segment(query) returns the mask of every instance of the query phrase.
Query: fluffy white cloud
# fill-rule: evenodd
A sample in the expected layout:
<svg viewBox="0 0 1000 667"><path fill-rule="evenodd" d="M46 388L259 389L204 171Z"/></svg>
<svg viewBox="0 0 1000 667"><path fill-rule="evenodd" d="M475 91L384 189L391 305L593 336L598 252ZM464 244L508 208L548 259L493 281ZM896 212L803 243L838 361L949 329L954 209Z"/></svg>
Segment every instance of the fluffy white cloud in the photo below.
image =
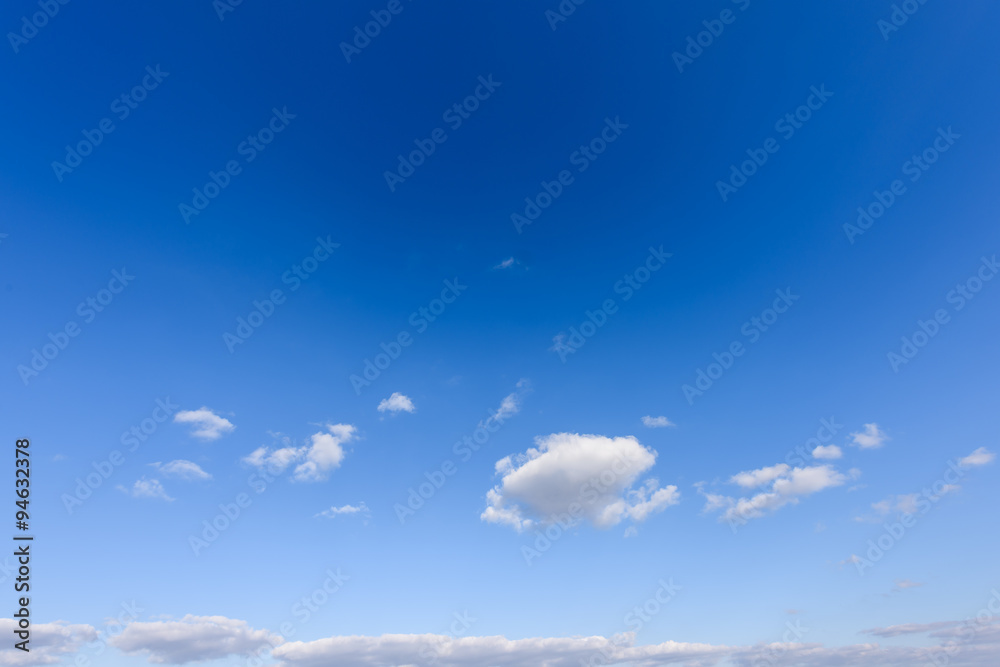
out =
<svg viewBox="0 0 1000 667"><path fill-rule="evenodd" d="M14 635L17 625L13 619L0 617L0 633L5 639L3 647L0 651L0 665L25 667L58 663L69 654L77 653L85 643L97 640L98 634L95 628L89 625L73 625L60 621L49 623L32 623L29 645L30 651L26 652L12 648L13 643L21 640Z"/></svg>
<svg viewBox="0 0 1000 667"><path fill-rule="evenodd" d="M735 525L745 523L748 519L760 518L786 505L799 503L799 499L828 488L843 485L849 478L836 470L829 464L791 469L786 463L768 467L739 473L731 477L731 482L747 489L765 487L762 491L753 496L736 498L719 494L707 493L699 485L699 492L706 498L705 513L722 510L719 520Z"/></svg>
<svg viewBox="0 0 1000 667"><path fill-rule="evenodd" d="M233 431L235 427L230 421L216 414L206 406L196 410L183 410L176 413L174 417L174 423L184 423L193 425L192 436L207 441L215 440Z"/></svg>
<svg viewBox="0 0 1000 667"><path fill-rule="evenodd" d="M404 412L413 413L416 409L411 399L399 392L393 392L389 398L381 400L376 409L380 412L389 412L393 413Z"/></svg>
<svg viewBox="0 0 1000 667"><path fill-rule="evenodd" d="M251 629L245 621L232 619L221 616L198 616L188 615L179 620L147 622L134 622L128 625L120 635L111 639L109 643L127 654L145 653L150 663L161 664L185 664L191 662L219 659L235 654L243 654L268 646L275 646L281 643L282 638L267 631Z"/></svg>
<svg viewBox="0 0 1000 667"><path fill-rule="evenodd" d="M958 464L964 467L973 467L985 465L991 463L995 458L995 454L984 447L980 447L967 456L960 459Z"/></svg>
<svg viewBox="0 0 1000 667"><path fill-rule="evenodd" d="M160 481L156 479L148 479L144 477L135 482L131 488L128 488L120 485L116 487L123 492L135 498L145 498L160 499L170 502L175 499L169 496L166 492Z"/></svg>
<svg viewBox="0 0 1000 667"><path fill-rule="evenodd" d="M273 451L266 447L259 448L243 459L245 463L267 470L272 475L282 474L292 463L297 463L294 472L294 481L307 482L324 481L330 473L339 467L345 455L343 445L356 439L356 427L348 424L326 424L326 432L321 431L310 436L310 445L299 447L288 445Z"/></svg>
<svg viewBox="0 0 1000 667"><path fill-rule="evenodd" d="M679 494L675 486L659 488L656 480L650 478L636 488L632 488L638 478L655 464L656 453L631 436L611 438L605 436L559 433L534 439L536 446L515 457L507 457L497 462L496 469L502 478L500 483L487 493L487 507L481 516L484 521L507 524L520 531L539 523L550 523L557 520L586 520L600 528L612 527L627 518L637 522L643 521L652 513L679 502Z"/></svg>
<svg viewBox="0 0 1000 667"><path fill-rule="evenodd" d="M868 423L863 425L865 431L851 433L852 440L852 444L863 449L879 448L889 439L885 432L880 429L876 423Z"/></svg>
<svg viewBox="0 0 1000 667"><path fill-rule="evenodd" d="M642 417L642 422L646 427L653 428L658 428L663 427L674 426L676 425L667 418L668 417L662 416L653 417L649 415Z"/></svg>
<svg viewBox="0 0 1000 667"><path fill-rule="evenodd" d="M159 462L149 464L159 472L168 477L173 477L188 481L195 480L211 480L213 476L206 472L197 464L193 462L185 460L176 460L163 464Z"/></svg>
<svg viewBox="0 0 1000 667"><path fill-rule="evenodd" d="M334 506L315 515L317 517L335 518L336 516L343 515L347 515L360 513L369 514L369 509L363 501L357 505L350 505L350 504L339 507Z"/></svg>
<svg viewBox="0 0 1000 667"><path fill-rule="evenodd" d="M842 450L837 445L819 445L812 452L813 458L824 460L834 460L842 458Z"/></svg>

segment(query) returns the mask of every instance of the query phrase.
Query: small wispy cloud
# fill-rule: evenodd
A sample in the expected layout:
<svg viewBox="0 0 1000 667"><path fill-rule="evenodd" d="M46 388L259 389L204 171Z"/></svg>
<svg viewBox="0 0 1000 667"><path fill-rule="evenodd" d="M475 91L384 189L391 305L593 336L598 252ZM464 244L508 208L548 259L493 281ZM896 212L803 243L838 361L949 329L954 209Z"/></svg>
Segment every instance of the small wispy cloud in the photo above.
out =
<svg viewBox="0 0 1000 667"><path fill-rule="evenodd" d="M915 582L907 579L895 580L895 585L892 591L897 592L904 590L923 586L925 584L922 582Z"/></svg>
<svg viewBox="0 0 1000 667"><path fill-rule="evenodd" d="M862 562L861 558L854 554L846 559L839 562L838 565L842 567L849 564L854 564Z"/></svg>
<svg viewBox="0 0 1000 667"><path fill-rule="evenodd" d="M216 414L210 409L205 406L197 410L187 410L179 411L174 417L174 423L184 423L193 425L192 436L207 441L216 440L232 432L236 427L229 420Z"/></svg>
<svg viewBox="0 0 1000 667"><path fill-rule="evenodd" d="M515 265L517 262L514 257L509 257L493 267L493 270L500 270L509 268Z"/></svg>
<svg viewBox="0 0 1000 667"><path fill-rule="evenodd" d="M663 427L676 426L676 424L670 421L667 417L663 416L652 417L652 416L647 415L642 417L642 422L646 427L653 428L659 428Z"/></svg>
<svg viewBox="0 0 1000 667"><path fill-rule="evenodd" d="M318 517L333 518L344 515L363 514L367 515L371 513L364 501L356 505L347 504L340 507L333 506L326 510L317 513L314 517Z"/></svg>
<svg viewBox="0 0 1000 667"><path fill-rule="evenodd" d="M980 447L967 456L960 459L958 464L964 467L974 467L986 465L995 460L995 454L984 447Z"/></svg>
<svg viewBox="0 0 1000 667"><path fill-rule="evenodd" d="M413 413L416 409L411 399L400 392L393 392L390 397L382 400L377 407L378 412L383 413L388 412L395 414L402 412Z"/></svg>
<svg viewBox="0 0 1000 667"><path fill-rule="evenodd" d="M193 462L185 460L175 460L164 464L159 462L148 464L166 477L172 477L188 481L197 480L212 480L212 475L206 472L197 464Z"/></svg>
<svg viewBox="0 0 1000 667"><path fill-rule="evenodd" d="M889 438L884 431L880 429L876 423L868 423L863 425L865 431L851 433L852 440L852 444L862 449L871 449L881 447Z"/></svg>
<svg viewBox="0 0 1000 667"><path fill-rule="evenodd" d="M159 480L155 479L148 479L144 477L135 482L130 489L120 485L116 488L134 498L146 498L163 500L171 503L175 499L168 495Z"/></svg>
<svg viewBox="0 0 1000 667"><path fill-rule="evenodd" d="M869 523L880 523L887 517L891 515L914 514L924 514L930 507L932 502L938 502L944 495L960 490L960 486L952 484L944 484L933 494L926 492L921 494L915 493L894 495L870 505L873 514L855 517L855 521Z"/></svg>
<svg viewBox="0 0 1000 667"><path fill-rule="evenodd" d="M501 423L508 418L516 414L520 411L523 398L525 394L531 391L531 384L528 379L522 378L516 384L516 391L509 394L502 400L498 409L487 421L493 421Z"/></svg>
<svg viewBox="0 0 1000 667"><path fill-rule="evenodd" d="M706 492L701 487L697 490L707 499L703 513L723 510L718 521L729 521L731 526L744 524L749 520L763 517L776 511L782 507L799 503L800 499L826 489L843 485L850 478L828 464L793 469L787 464L781 463L772 466L741 472L731 477L729 481L747 490L759 489L753 496L737 498ZM854 477L854 469L849 473Z"/></svg>

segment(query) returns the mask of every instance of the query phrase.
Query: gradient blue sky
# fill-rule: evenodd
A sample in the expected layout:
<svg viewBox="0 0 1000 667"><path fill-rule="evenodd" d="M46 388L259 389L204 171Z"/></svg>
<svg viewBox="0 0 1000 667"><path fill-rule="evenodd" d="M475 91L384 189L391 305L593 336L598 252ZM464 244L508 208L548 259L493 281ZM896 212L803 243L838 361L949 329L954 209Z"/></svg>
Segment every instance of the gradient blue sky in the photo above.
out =
<svg viewBox="0 0 1000 667"><path fill-rule="evenodd" d="M948 294L1000 251L996 178L998 82L995 2L926 3L886 40L877 23L893 13L890 2L585 2L553 30L546 15L558 2L401 2L402 11L348 64L339 47L386 2L271 4L246 0L221 19L209 2L66 4L32 37L0 57L4 80L1 243L4 379L0 383L4 438L33 440L34 611L37 624L59 621L97 628L133 599L141 609L133 653L67 641L48 655L69 665L78 653L102 665L147 665L140 639L184 615L225 617L274 634L331 568L351 577L290 639L447 632L455 612L476 618L467 635L526 638L612 635L629 630L625 616L671 578L682 590L634 636L636 647L673 641L744 647L781 640L792 620L825 648L802 664L897 664L876 656L838 663L835 649L873 641L899 650L938 643L924 635L872 636L865 629L961 620L983 608L999 585L996 448L999 281L989 282L959 310ZM657 458L640 476L676 488L677 504L605 529L583 520L528 566L521 552L537 535L481 519L489 490L503 482L494 465L555 433L635 438ZM840 460L806 462L844 478L733 530L706 506L706 495L747 496L730 478L780 463L817 433L823 418L836 421ZM290 469L258 495L247 482L255 469L243 459L262 446L304 447L330 423L356 428L325 482L295 482ZM63 498L167 397L183 411L207 408L236 427L213 440L195 438L190 425L167 420L70 514ZM975 450L961 481L862 577L855 564L906 502ZM448 458L458 471L403 525L393 507ZM518 409L468 462L451 449L511 396ZM197 557L188 538L244 491L253 504ZM392 192L383 174L440 126L448 139ZM232 353L222 337L276 288L287 300ZM359 395L349 379L403 330L414 342ZM564 169L575 180L531 225L516 229L510 218ZM886 358L940 308L950 320L898 373ZM724 202L716 184L772 136L781 148ZM188 224L178 208L232 159L242 171ZM689 402L682 389L736 340L746 351L704 394ZM907 189L865 233L850 239L844 228L897 178ZM584 346L560 359L560 342L608 298L617 310ZM52 166L107 117L116 126L78 167L58 179ZM673 55L725 9L734 20L680 73ZM81 330L36 377L17 370L71 321ZM500 86L455 130L441 116L490 76ZM800 297L755 343L741 328L772 305L777 289ZM660 247L672 257L627 301L615 286ZM420 334L409 317L441 294L447 279L468 287ZM285 108L295 118L249 163L239 146ZM281 276L312 254L319 237L340 245L295 291ZM602 132L608 118L628 126L582 173L572 154ZM168 74L123 120L111 104L158 66ZM823 86L833 95L789 138L774 126ZM91 320L78 307L123 269L135 279ZM914 182L903 166L949 130L960 137ZM186 482L149 465L177 460L195 463L213 478ZM39 5L19 0L3 11L4 32L17 32ZM377 405L396 391L412 399L416 412L378 412ZM962 650L950 664L982 665L996 644ZM159 481L172 501L131 493L142 478ZM887 437L879 447L856 446L867 423ZM368 511L317 518L323 510L362 503ZM646 416L666 416L673 426L647 428ZM238 652L208 664L246 664ZM21 664L4 645L0 664Z"/></svg>

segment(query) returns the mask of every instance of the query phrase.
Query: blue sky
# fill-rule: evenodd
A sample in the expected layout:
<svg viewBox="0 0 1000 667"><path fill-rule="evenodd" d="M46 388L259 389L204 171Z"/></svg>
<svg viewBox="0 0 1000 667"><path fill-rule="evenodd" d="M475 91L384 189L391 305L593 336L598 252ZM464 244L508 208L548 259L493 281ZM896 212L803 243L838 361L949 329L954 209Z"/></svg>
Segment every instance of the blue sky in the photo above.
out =
<svg viewBox="0 0 1000 667"><path fill-rule="evenodd" d="M36 649L0 648L0 664L405 665L802 665L989 664L1000 647L996 499L998 320L997 81L994 3L845 2L826 5L717 0L676 6L650 2L347 2L286 6L247 1L81 4L19 0L5 9L3 219L0 225L5 379L0 384L5 439L32 438L33 610Z"/></svg>

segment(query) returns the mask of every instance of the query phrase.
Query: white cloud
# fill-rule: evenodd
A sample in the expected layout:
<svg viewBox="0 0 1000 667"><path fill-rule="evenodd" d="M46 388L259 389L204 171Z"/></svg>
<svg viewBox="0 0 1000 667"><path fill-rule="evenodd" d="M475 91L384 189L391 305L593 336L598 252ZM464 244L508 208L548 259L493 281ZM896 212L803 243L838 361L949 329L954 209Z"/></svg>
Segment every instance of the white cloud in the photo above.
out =
<svg viewBox="0 0 1000 667"><path fill-rule="evenodd" d="M879 448L890 438L880 429L876 423L868 423L864 425L864 432L855 432L850 434L853 440L852 444L863 449Z"/></svg>
<svg viewBox="0 0 1000 667"><path fill-rule="evenodd" d="M766 487L754 496L736 498L706 492L699 488L699 492L706 498L705 513L722 510L718 521L729 521L732 525L745 523L749 519L760 518L790 504L797 504L800 498L808 496L825 489L844 484L848 478L828 464L801 468L791 468L784 464L739 473L732 477L730 481L744 488Z"/></svg>
<svg viewBox="0 0 1000 667"><path fill-rule="evenodd" d="M180 479L189 481L194 480L208 480L212 479L212 475L206 472L197 464L193 462L185 460L176 460L163 464L159 462L149 464L159 472L168 477L175 477Z"/></svg>
<svg viewBox="0 0 1000 667"><path fill-rule="evenodd" d="M394 413L404 412L413 413L416 409L411 399L399 392L393 392L389 398L381 400L376 409L380 412L388 412Z"/></svg>
<svg viewBox="0 0 1000 667"><path fill-rule="evenodd" d="M784 474L790 469L789 465L783 463L772 466L750 471L740 472L733 476L730 481L744 488L756 488L768 484Z"/></svg>
<svg viewBox="0 0 1000 667"><path fill-rule="evenodd" d="M813 458L824 460L834 460L842 458L842 450L837 445L819 445L812 452Z"/></svg>
<svg viewBox="0 0 1000 667"><path fill-rule="evenodd" d="M174 417L174 422L191 424L194 428L191 435L197 438L208 441L216 440L232 432L236 428L230 421L216 414L206 406L196 410L187 410L177 412Z"/></svg>
<svg viewBox="0 0 1000 667"><path fill-rule="evenodd" d="M299 447L289 445L286 438L286 446L273 451L266 447L260 447L243 459L244 462L267 471L275 475L283 473L292 463L298 463L294 469L294 480L301 482L313 482L326 480L331 472L339 467L345 455L343 445L356 439L356 427L348 424L326 424L327 432L321 431L310 436L310 445Z"/></svg>
<svg viewBox="0 0 1000 667"><path fill-rule="evenodd" d="M14 620L9 618L0 618L0 633L5 639L3 648L0 652L0 665L25 667L59 663L65 656L79 652L84 644L98 640L98 634L95 628L89 625L73 625L60 621L48 623L32 623L29 645L30 652L24 652L13 648L13 643L21 640L14 633L18 628Z"/></svg>
<svg viewBox="0 0 1000 667"><path fill-rule="evenodd" d="M653 428L658 428L663 427L674 426L676 425L667 418L668 417L662 416L653 417L649 415L642 417L642 422L646 427Z"/></svg>
<svg viewBox="0 0 1000 667"><path fill-rule="evenodd" d="M495 466L502 482L487 493L487 507L481 516L484 521L507 524L520 531L539 523L549 523L571 517L575 520L585 519L601 529L613 526L627 518L639 523L653 513L680 501L676 486L658 487L657 480L649 479L636 488L632 488L639 476L655 465L656 453L631 436L611 438L605 436L559 433L534 439L536 446L517 456L501 459Z"/></svg>
<svg viewBox="0 0 1000 667"><path fill-rule="evenodd" d="M250 627L246 622L225 617L188 615L181 619L131 623L108 643L129 655L143 654L152 664L187 664L270 650L273 658L281 661L281 667L384 667L433 663L441 667L576 667L581 664L629 664L635 667L744 665L767 664L777 667L903 667L927 664L948 664L952 667L995 667L1000 648L1000 622L993 616L978 620L902 624L865 630L861 633L885 639L921 635L933 640L916 645L865 643L836 647L790 641L739 646L671 641L642 645L635 644L635 633L629 632L610 637L588 636L511 639L501 636L455 636L428 634L391 634L379 636L332 636L310 641L285 642L279 635ZM8 649L0 651L0 665L24 667L53 664L82 649L83 644L100 638L93 626L56 623L34 624L30 654ZM0 633L11 636L15 625L12 619L0 619ZM896 582L898 588L909 588L918 584L904 580Z"/></svg>
<svg viewBox="0 0 1000 667"><path fill-rule="evenodd" d="M896 580L895 582L894 591L899 591L923 586L925 584L921 582L916 582L906 579Z"/></svg>
<svg viewBox="0 0 1000 667"><path fill-rule="evenodd" d="M525 378L521 378L516 384L516 390L507 396L502 400L499 408L487 421L497 421L501 423L508 418L515 415L520 411L522 400L525 394L531 390L530 381Z"/></svg>
<svg viewBox="0 0 1000 667"><path fill-rule="evenodd" d="M369 509L363 501L357 505L350 505L350 504L339 507L334 506L315 515L315 517L319 517L334 518L341 515L348 515L360 513L368 514L370 513Z"/></svg>
<svg viewBox="0 0 1000 667"><path fill-rule="evenodd" d="M923 514L930 508L932 502L936 502L945 495L961 490L958 485L946 484L940 486L938 495L929 492L894 495L870 505L874 512L874 516L862 517L856 517L855 521L879 522L885 517L891 514Z"/></svg>
<svg viewBox="0 0 1000 667"><path fill-rule="evenodd" d="M144 477L136 481L130 489L120 485L116 487L123 492L136 498L145 498L160 499L165 501L172 502L175 498L168 496L160 481L156 479L148 479Z"/></svg>
<svg viewBox="0 0 1000 667"><path fill-rule="evenodd" d="M509 258L502 261L498 264L493 267L494 270L506 269L512 266L518 262L513 257L509 257Z"/></svg>
<svg viewBox="0 0 1000 667"><path fill-rule="evenodd" d="M266 630L254 630L244 621L218 616L199 616L187 615L179 620L144 622L134 622L128 625L120 635L111 639L109 643L127 654L145 653L152 664L185 664L191 662L219 659L235 654L243 654L268 646L279 645L282 640L280 636L273 635Z"/></svg>
<svg viewBox="0 0 1000 667"><path fill-rule="evenodd" d="M726 647L669 641L655 646L635 646L633 632L611 638L596 636L582 637L531 638L512 640L502 636L466 637L426 634L419 635L337 636L306 642L296 641L276 648L271 654L289 667L327 667L334 664L340 667L382 667L418 664L414 657L421 656L420 664L433 664L443 667L525 666L554 667L577 667L581 664L607 664L628 662L635 665L698 664L712 664L729 652Z"/></svg>
<svg viewBox="0 0 1000 667"><path fill-rule="evenodd" d="M889 638L899 636L911 634L919 634L930 633L959 626L959 622L946 621L940 622L918 624L916 623L895 625L891 626L864 630L861 634L869 634L885 638Z"/></svg>
<svg viewBox="0 0 1000 667"><path fill-rule="evenodd" d="M305 448L291 447L283 447L272 451L267 446L261 446L243 459L244 462L259 468L265 469L272 474L281 474L292 463L303 455Z"/></svg>
<svg viewBox="0 0 1000 667"><path fill-rule="evenodd" d="M964 467L972 467L985 465L991 463L995 458L995 454L986 449L986 447L980 447L967 456L960 459L958 464Z"/></svg>
<svg viewBox="0 0 1000 667"><path fill-rule="evenodd" d="M334 636L307 642L297 641L283 644L272 651L283 667L383 667L432 663L440 667L577 667L581 664L627 664L635 667L741 665L774 665L778 667L904 667L927 664L948 664L952 667L995 667L1000 645L1000 626L995 622L979 627L972 634L959 621L933 624L898 626L868 630L867 634L889 637L904 634L926 634L940 640L937 645L919 646L882 645L871 643L834 647L792 641L761 643L750 646L732 646L668 641L658 644L636 645L634 632L610 637L538 637L512 640L502 636L473 636L457 638L446 635L424 634L396 634L377 636Z"/></svg>

